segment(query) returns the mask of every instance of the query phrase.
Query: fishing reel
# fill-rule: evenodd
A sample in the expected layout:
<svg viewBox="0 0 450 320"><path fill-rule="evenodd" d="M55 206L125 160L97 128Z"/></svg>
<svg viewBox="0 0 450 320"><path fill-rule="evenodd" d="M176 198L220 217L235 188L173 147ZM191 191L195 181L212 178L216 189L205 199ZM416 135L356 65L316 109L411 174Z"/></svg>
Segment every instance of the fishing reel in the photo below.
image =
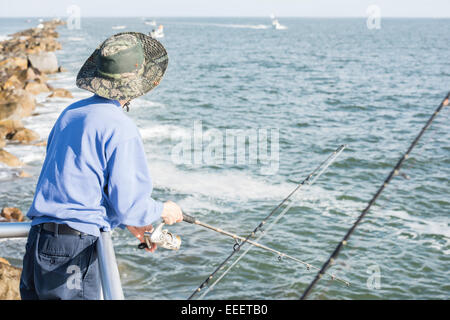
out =
<svg viewBox="0 0 450 320"><path fill-rule="evenodd" d="M151 248L152 244L156 244L157 246L165 248L171 250L178 250L181 245L181 238L178 236L173 234L166 229L162 229L165 223L161 223L151 232L144 232L144 241L146 242L140 244L139 247L141 249L147 248Z"/></svg>

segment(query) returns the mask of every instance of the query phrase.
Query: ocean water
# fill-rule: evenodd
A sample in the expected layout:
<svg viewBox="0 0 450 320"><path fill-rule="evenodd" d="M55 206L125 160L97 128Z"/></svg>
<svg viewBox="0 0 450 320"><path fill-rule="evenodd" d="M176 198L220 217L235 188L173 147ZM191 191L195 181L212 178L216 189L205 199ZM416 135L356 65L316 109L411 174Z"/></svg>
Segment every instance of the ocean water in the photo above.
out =
<svg viewBox="0 0 450 320"><path fill-rule="evenodd" d="M154 198L175 200L188 213L207 223L245 236L302 180L341 143L349 145L334 164L311 187L300 193L289 211L262 239L262 243L320 267L362 210L450 88L449 51L450 19L383 19L380 30L368 30L365 19L280 19L286 30L273 30L266 18L162 18L156 20L165 26L165 37L161 39L169 54L169 67L160 86L147 95L132 102L129 114L140 128L154 182ZM350 281L350 287L323 278L309 297L313 299L448 299L450 295L450 187L450 148L449 111L448 107L436 118L401 170L409 179L399 176L394 179L354 234L330 271ZM186 299L232 250L233 240L189 224L181 223L168 228L183 239L181 249L176 252L160 249L151 254L138 250L136 241L127 231L115 230L113 236L125 296L129 299ZM174 147L193 133L194 123L199 121L205 130L250 129L274 128L279 131L279 169L269 176L261 173L261 164L175 164L171 156ZM52 86L69 89L76 98L48 100L39 95L38 115L25 119L24 124L46 138L60 112L73 101L90 96L89 92L75 88L77 70L100 42L117 31L112 26L125 25L124 31L152 31L140 18L114 19L82 18L81 29L58 28L63 49L57 53L59 63L69 71L51 77ZM298 299L316 273L254 247L204 298L209 299ZM33 198L34 189L45 155L44 147L8 145L5 149L20 157L32 178L18 179L16 170L0 166L0 206L16 206L26 212ZM0 255L20 267L25 239L0 241ZM0 19L0 37L36 24L38 19Z"/></svg>

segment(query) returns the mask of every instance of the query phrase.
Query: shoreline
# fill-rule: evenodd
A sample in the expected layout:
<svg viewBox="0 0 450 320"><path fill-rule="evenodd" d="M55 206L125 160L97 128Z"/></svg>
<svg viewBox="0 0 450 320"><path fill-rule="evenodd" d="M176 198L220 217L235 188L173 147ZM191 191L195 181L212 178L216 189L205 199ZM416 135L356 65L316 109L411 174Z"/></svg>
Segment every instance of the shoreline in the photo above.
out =
<svg viewBox="0 0 450 320"><path fill-rule="evenodd" d="M48 98L73 98L72 94L67 90L53 87L48 83L49 79L48 75L64 72L64 68L59 65L54 51L63 49L61 44L56 40L59 36L55 28L66 23L57 19L40 23L37 27L24 30L8 35L9 39L0 41L0 163L11 168L21 169L24 164L14 155L3 149L8 145L25 145L46 146L46 142L35 131L25 128L21 119L32 117L38 104L36 97L43 94ZM26 171L20 170L17 175L21 178L31 177Z"/></svg>
<svg viewBox="0 0 450 320"><path fill-rule="evenodd" d="M39 23L36 27L27 29L10 34L0 40L0 164L8 169L16 170L14 179L19 179L32 177L29 173L23 170L25 164L15 155L7 151L5 147L14 145L20 147L31 146L46 147L46 137L41 138L38 133L24 126L23 119L29 119L37 115L36 106L43 106L36 97L44 95L48 98L73 98L71 92L65 89L55 88L48 83L50 75L65 72L64 68L59 65L54 52L62 49L61 43L56 40L59 36L56 28L66 23L57 19ZM0 257L0 299L20 300L19 288L21 269L11 265L9 261ZM15 207L2 207L7 204L2 204L0 216L0 223L19 222L25 220L21 210Z"/></svg>

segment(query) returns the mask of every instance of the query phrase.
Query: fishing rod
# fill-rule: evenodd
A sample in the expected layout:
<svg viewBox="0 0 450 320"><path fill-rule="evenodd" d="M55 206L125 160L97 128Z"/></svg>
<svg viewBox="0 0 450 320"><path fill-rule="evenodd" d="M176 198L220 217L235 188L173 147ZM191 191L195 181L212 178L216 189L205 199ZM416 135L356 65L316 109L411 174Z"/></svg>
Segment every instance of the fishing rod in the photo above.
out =
<svg viewBox="0 0 450 320"><path fill-rule="evenodd" d="M347 232L343 238L339 243L333 252L304 292L300 299L306 299L313 288L320 279L325 273L328 267L335 262L343 246L347 244L350 237L366 214L390 182L394 176L398 175L403 162L405 161L424 133L429 127L435 118L445 105L446 107L449 103L450 93L449 91L446 96L442 101L439 106L431 116L419 133L410 145L406 152L402 156L379 188L366 207L361 213L350 229Z"/></svg>
<svg viewBox="0 0 450 320"><path fill-rule="evenodd" d="M187 214L183 214L183 221L188 223L197 225L211 230L218 233L228 236L234 239L236 242L235 246L241 245L237 240L245 241L244 237L237 235L219 228L210 225L202 222L195 218ZM301 264L305 265L308 270L312 269L319 270L319 268L312 265L299 259L277 250L261 244L257 242L251 240L247 240L246 242L253 246L257 247L270 252L277 254L280 261L285 258L295 261ZM347 285L348 285L348 281L342 279L332 274L329 274L331 278L333 278Z"/></svg>
<svg viewBox="0 0 450 320"><path fill-rule="evenodd" d="M199 286L188 298L189 300L196 296L209 282L220 270L222 270L229 260L239 251L241 247L247 243L250 238L255 236L256 232L262 231L262 227L266 224L267 220L276 212L299 190L306 184L312 185L335 160L345 148L345 145L341 145L321 163L299 184L294 189L291 193L278 204L258 225L241 243L237 243L233 246L233 250L230 255L225 258L225 259ZM214 287L224 276L237 262L236 260L235 263L229 267L226 271L202 296L202 297ZM288 211L293 204L293 203L285 209L274 222L275 223ZM248 252L248 248L244 255ZM335 280L335 277L331 278ZM239 259L243 257L242 255Z"/></svg>

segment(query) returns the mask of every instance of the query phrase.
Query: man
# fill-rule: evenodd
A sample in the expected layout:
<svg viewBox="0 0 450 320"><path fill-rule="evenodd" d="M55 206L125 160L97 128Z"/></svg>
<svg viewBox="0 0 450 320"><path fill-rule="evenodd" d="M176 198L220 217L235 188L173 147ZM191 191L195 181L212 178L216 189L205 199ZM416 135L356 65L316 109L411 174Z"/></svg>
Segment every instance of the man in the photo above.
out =
<svg viewBox="0 0 450 320"><path fill-rule="evenodd" d="M21 299L100 299L100 284L96 248L96 242L101 230L107 231L117 227L126 228L142 242L144 231L152 231L152 223L161 218L168 224L182 221L183 217L180 207L171 201L163 203L151 199L152 183L139 131L133 122L124 114L122 107L127 108L131 100L148 92L158 85L167 67L168 61L166 50L159 42L144 34L131 32L114 35L107 39L98 47L81 68L76 81L78 87L93 92L94 96L77 102L66 108L58 118L48 138L47 153L37 185L33 202L26 216L33 220L27 243L20 285ZM148 251L154 252L157 246L153 245Z"/></svg>

